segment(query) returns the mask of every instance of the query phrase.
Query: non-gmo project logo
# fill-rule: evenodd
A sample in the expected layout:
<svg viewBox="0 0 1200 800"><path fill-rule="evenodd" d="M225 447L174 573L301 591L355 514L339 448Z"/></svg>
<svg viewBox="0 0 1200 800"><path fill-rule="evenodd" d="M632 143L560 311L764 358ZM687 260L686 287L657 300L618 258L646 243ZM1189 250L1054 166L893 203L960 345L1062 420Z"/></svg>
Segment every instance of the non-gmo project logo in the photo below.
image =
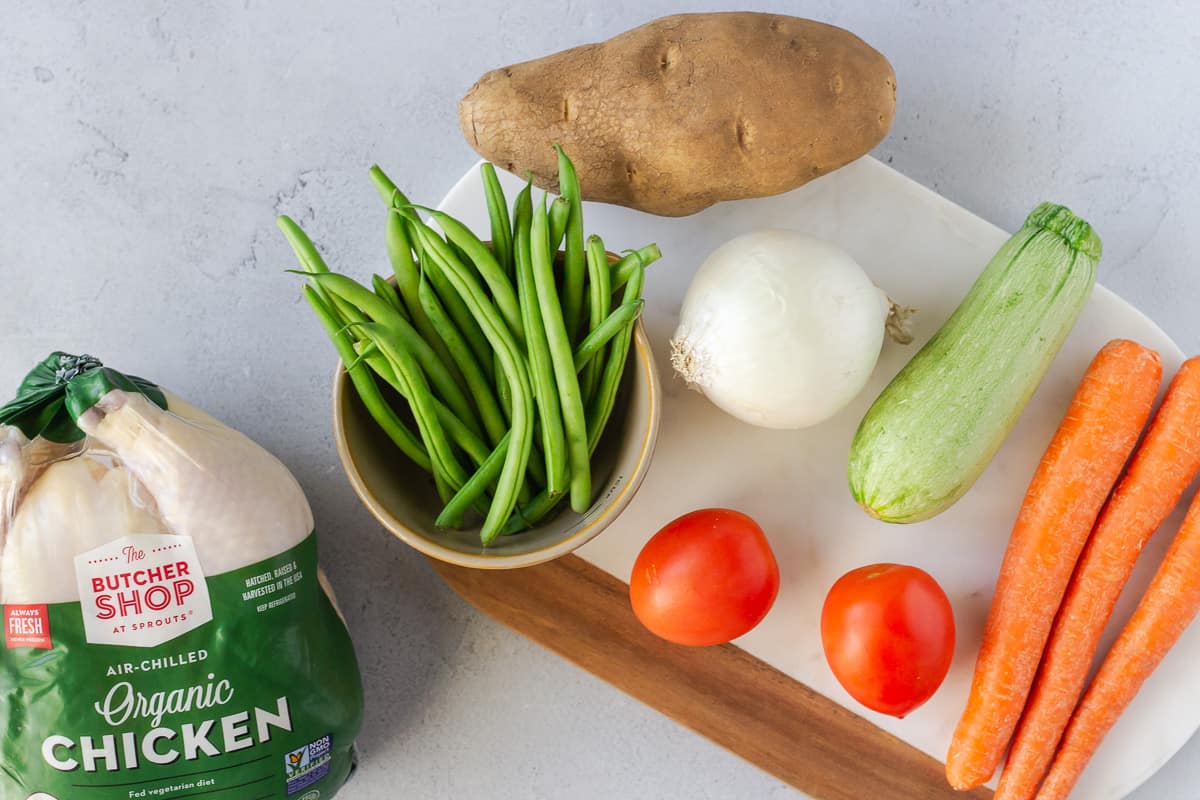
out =
<svg viewBox="0 0 1200 800"><path fill-rule="evenodd" d="M301 796L298 800L319 800L321 795L319 790L313 790L308 792Z"/></svg>
<svg viewBox="0 0 1200 800"><path fill-rule="evenodd" d="M191 538L165 534L134 534L125 536L75 557L76 574L86 637L89 643L148 647L159 646L212 620L211 604L205 579Z"/></svg>
<svg viewBox="0 0 1200 800"><path fill-rule="evenodd" d="M332 736L326 735L296 750L284 754L288 796L298 795L299 800L321 797L319 790L309 788L329 775L332 758Z"/></svg>

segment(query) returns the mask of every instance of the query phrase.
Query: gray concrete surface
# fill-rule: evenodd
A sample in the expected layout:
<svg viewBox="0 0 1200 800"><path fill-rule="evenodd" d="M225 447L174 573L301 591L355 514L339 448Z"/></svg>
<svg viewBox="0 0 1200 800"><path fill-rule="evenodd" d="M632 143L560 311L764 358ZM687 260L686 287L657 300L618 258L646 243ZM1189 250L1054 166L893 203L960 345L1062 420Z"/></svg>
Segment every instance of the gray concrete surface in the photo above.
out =
<svg viewBox="0 0 1200 800"><path fill-rule="evenodd" d="M338 588L360 651L368 701L361 770L346 798L786 798L797 793L470 610L444 588L420 558L382 531L358 504L337 465L327 419L332 352L299 299L288 250L272 224L277 212L289 212L310 229L338 267L361 276L384 265L377 200L364 171L375 160L389 168L414 198L434 202L476 158L458 133L454 108L460 95L488 68L611 35L662 13L721 9L717 2L431 2L197 0L193 2L5 0L0 30L0 386L7 395L30 364L52 349L83 350L158 380L256 438L287 461L307 489L319 521L324 562ZM1200 96L1194 87L1200 52L1200 17L1189 2L1010 2L765 0L756 8L807 15L851 28L889 56L899 76L899 109L893 130L876 155L953 200L1011 230L1040 199L1065 201L1096 224L1106 242L1102 280L1150 314L1189 352L1200 352L1200 320L1195 310L1200 229ZM1194 800L1200 780L1200 741L1194 740L1135 800Z"/></svg>

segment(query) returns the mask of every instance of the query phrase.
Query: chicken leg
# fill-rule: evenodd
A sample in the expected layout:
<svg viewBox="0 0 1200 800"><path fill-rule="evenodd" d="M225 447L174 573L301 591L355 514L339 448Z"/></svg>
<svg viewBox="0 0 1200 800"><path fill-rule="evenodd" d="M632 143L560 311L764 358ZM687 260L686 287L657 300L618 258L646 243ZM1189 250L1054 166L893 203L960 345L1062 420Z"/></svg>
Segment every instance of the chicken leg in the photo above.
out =
<svg viewBox="0 0 1200 800"><path fill-rule="evenodd" d="M169 532L192 537L203 569L210 577L275 556L303 541L313 530L312 513L300 486L282 463L247 437L168 395L169 412L161 410L143 395L113 389L77 420L78 427L113 454L151 495Z"/></svg>

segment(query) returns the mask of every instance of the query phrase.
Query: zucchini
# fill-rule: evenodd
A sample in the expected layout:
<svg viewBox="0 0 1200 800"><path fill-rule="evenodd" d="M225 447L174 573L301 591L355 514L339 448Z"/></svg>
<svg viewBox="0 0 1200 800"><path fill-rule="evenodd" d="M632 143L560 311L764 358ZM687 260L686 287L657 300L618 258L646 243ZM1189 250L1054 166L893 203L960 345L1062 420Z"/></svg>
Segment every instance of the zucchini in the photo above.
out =
<svg viewBox="0 0 1200 800"><path fill-rule="evenodd" d="M1000 447L1041 380L1091 294L1102 244L1090 225L1062 206L1044 202L1029 215L1022 228L999 249L946 323L885 388L862 420L851 445L848 475L853 498L871 515L887 522L908 523L927 519L947 509L971 487Z"/></svg>

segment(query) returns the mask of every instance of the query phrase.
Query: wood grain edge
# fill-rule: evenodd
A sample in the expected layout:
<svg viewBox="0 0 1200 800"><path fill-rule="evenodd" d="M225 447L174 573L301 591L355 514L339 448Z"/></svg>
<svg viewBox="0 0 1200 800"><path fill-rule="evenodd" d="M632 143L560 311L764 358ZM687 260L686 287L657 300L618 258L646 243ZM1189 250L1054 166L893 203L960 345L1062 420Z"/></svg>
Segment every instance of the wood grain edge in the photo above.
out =
<svg viewBox="0 0 1200 800"><path fill-rule="evenodd" d="M818 800L988 800L991 790L956 792L946 783L943 764L732 644L698 649L674 645L647 632L628 607L628 585L576 556L570 555L542 565L514 570L475 570L430 559L430 563L448 585L477 609Z"/></svg>

